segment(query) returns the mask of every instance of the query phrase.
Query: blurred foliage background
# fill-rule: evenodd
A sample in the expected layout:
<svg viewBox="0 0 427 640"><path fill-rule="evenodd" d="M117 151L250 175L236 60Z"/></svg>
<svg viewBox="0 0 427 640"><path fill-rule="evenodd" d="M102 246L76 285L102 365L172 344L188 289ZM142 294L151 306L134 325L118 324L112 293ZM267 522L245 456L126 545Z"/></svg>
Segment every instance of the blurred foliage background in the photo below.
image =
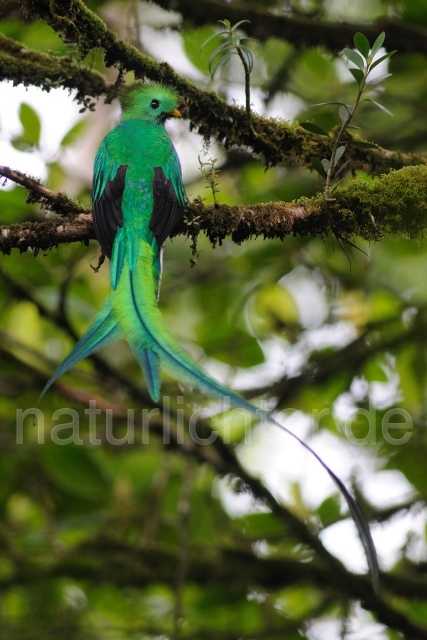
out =
<svg viewBox="0 0 427 640"><path fill-rule="evenodd" d="M172 333L212 375L271 409L282 410L286 425L308 441L354 491L372 528L382 570L380 598L372 594L362 550L345 506L321 468L284 435L262 425L245 425L238 412L222 413L216 404L165 377L163 402L158 412L148 398L141 372L123 342L85 362L57 383L36 409L39 394L54 367L64 357L98 309L108 290L108 266L93 274L98 252L97 243L64 245L45 253L28 251L0 257L0 630L3 640L67 639L140 640L151 638L192 639L369 639L427 638L426 453L427 248L425 239L387 239L370 247L355 238L356 249L333 238L289 238L284 242L254 238L239 247L228 240L213 249L204 236L198 239L198 262L190 269L191 243L179 236L167 244L160 306ZM343 21L355 32L388 18L396 33L418 33L421 51L397 52L383 72L393 74L378 91L394 118L366 105L357 118L364 138L391 150L425 153L427 144L425 121L427 4L421 0L283 0L208 2L196 21L188 2L86 2L118 35L205 89L212 89L230 103L244 104L243 71L236 56L211 81L207 62L217 42L200 51L200 46L216 29L210 5L226 10L258 10L259 29L265 13L305 21L326 45L309 48L271 33L251 46L255 59L251 94L254 110L271 118L309 120L328 130L338 123L335 107L313 108L314 102L354 100L355 85L343 60L328 43L328 25L339 33ZM97 101L95 111L80 113L71 93L57 87L49 93L4 82L0 86L0 162L38 176L53 190L63 190L90 207L92 161L101 138L118 121L118 106ZM227 150L213 140L209 147L184 121L168 126L182 161L188 196L213 200L197 162L217 158L220 203L248 204L310 196L320 191L316 176L307 169L280 165L267 171L249 149ZM19 2L0 2L0 32L32 48L56 55L77 55L44 21L24 18ZM44 219L38 206L25 204L26 190L7 182L0 191L0 224ZM199 410L198 434L208 439L213 428L221 435L209 446L188 437L188 417ZM114 81L117 72L105 69L99 51L88 55L84 63ZM142 431L142 418L153 410L149 433ZM185 444L175 444L176 428Z"/></svg>

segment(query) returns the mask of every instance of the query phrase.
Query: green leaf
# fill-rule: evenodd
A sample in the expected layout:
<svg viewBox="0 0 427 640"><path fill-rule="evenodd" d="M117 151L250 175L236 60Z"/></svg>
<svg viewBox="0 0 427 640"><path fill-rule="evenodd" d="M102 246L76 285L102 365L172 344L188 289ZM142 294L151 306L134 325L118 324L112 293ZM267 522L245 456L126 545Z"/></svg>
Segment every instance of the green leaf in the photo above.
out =
<svg viewBox="0 0 427 640"><path fill-rule="evenodd" d="M226 27L228 31L227 30L228 34L231 30L231 24L229 20L225 19L223 20L218 20L218 22L222 24Z"/></svg>
<svg viewBox="0 0 427 640"><path fill-rule="evenodd" d="M349 70L357 82L359 86L360 86L365 76L363 71L359 70L361 69L350 68Z"/></svg>
<svg viewBox="0 0 427 640"><path fill-rule="evenodd" d="M346 149L347 148L343 145L342 145L336 150L334 162L334 165L335 167L343 155Z"/></svg>
<svg viewBox="0 0 427 640"><path fill-rule="evenodd" d="M229 34L228 33L227 31L220 31L213 34L206 39L201 46L200 49L201 50L211 41L218 36L225 34Z"/></svg>
<svg viewBox="0 0 427 640"><path fill-rule="evenodd" d="M249 70L249 72L251 72L253 68L254 62L253 55L249 48L244 45L240 47L247 59Z"/></svg>
<svg viewBox="0 0 427 640"><path fill-rule="evenodd" d="M348 160L346 161L345 161L337 171L335 174L334 179L335 180L342 172L343 174L344 169L348 166L350 161Z"/></svg>
<svg viewBox="0 0 427 640"><path fill-rule="evenodd" d="M66 492L85 501L96 502L109 496L111 485L111 478L109 470L101 462L94 452L84 447L73 444L64 445L49 443L44 446L42 456L47 470L52 481L60 488ZM67 431L66 436L71 435Z"/></svg>
<svg viewBox="0 0 427 640"><path fill-rule="evenodd" d="M372 143L354 140L350 140L347 142L353 146L361 148L377 149L378 145Z"/></svg>
<svg viewBox="0 0 427 640"><path fill-rule="evenodd" d="M355 46L358 50L364 57L366 60L369 54L370 48L370 47L368 39L362 33L358 32L357 32L354 37L354 42Z"/></svg>
<svg viewBox="0 0 427 640"><path fill-rule="evenodd" d="M233 326L225 322L219 326L217 320L210 323L200 323L197 328L198 343L201 345L208 357L213 357L232 366L245 367L251 367L260 364L264 361L264 356L258 341L244 330Z"/></svg>
<svg viewBox="0 0 427 640"><path fill-rule="evenodd" d="M326 498L318 508L317 510L317 514L320 519L324 528L336 522L340 519L341 513L341 507L339 498L336 496L332 496L327 498Z"/></svg>
<svg viewBox="0 0 427 640"><path fill-rule="evenodd" d="M361 102L368 101L372 103L380 109L392 117L393 117L393 113L385 107L379 103L374 100L370 98L366 98Z"/></svg>
<svg viewBox="0 0 427 640"><path fill-rule="evenodd" d="M221 60L224 55L226 59L227 58L229 54L224 52L228 49L233 49L233 45L229 44L230 43L225 43L217 48L212 54L210 57L208 64L208 69L213 79L215 71L213 73L212 70L212 66L216 57L222 52L222 55Z"/></svg>
<svg viewBox="0 0 427 640"><path fill-rule="evenodd" d="M60 143L60 146L67 146L74 143L83 132L87 124L87 120L83 119L78 122L65 134Z"/></svg>
<svg viewBox="0 0 427 640"><path fill-rule="evenodd" d="M241 24L246 23L250 23L250 20L245 19L247 20L242 20L233 25L232 29L230 30L234 32Z"/></svg>
<svg viewBox="0 0 427 640"><path fill-rule="evenodd" d="M214 60L220 52L225 50L228 49L232 49L233 45L229 42L225 42L214 50L210 57L208 65L210 70L210 68Z"/></svg>
<svg viewBox="0 0 427 640"><path fill-rule="evenodd" d="M254 298L254 305L249 312L251 325L255 330L255 335L269 335L276 332L279 327L284 328L291 332L299 325L300 315L294 299L289 290L276 283L262 285L256 292Z"/></svg>
<svg viewBox="0 0 427 640"><path fill-rule="evenodd" d="M329 134L324 130L318 126L312 123L308 122L302 122L304 123L300 123L300 126L306 130L312 133L329 137Z"/></svg>
<svg viewBox="0 0 427 640"><path fill-rule="evenodd" d="M332 102L327 102L317 103L310 106L314 107L331 105L341 105L345 107L346 106L345 103L334 101L330 101Z"/></svg>
<svg viewBox="0 0 427 640"><path fill-rule="evenodd" d="M41 123L38 114L32 107L25 103L21 103L19 110L19 118L23 127L23 132L21 136L19 136L19 142L33 146L38 145L41 131Z"/></svg>
<svg viewBox="0 0 427 640"><path fill-rule="evenodd" d="M327 174L327 172L323 164L319 159L315 157L311 157L311 160L313 167L319 174L322 178L326 178Z"/></svg>
<svg viewBox="0 0 427 640"><path fill-rule="evenodd" d="M223 64L228 60L230 59L231 55L238 53L234 51L230 51L232 52L227 53L222 57L218 60L218 61L214 66L212 70L210 68L209 70L212 78L214 78L216 72L219 68Z"/></svg>
<svg viewBox="0 0 427 640"><path fill-rule="evenodd" d="M219 32L213 30L209 25L204 27L195 29L191 28L184 28L182 32L183 43L186 55L192 63L198 69L204 73L208 73L208 61L211 53L220 43L225 42L223 37L215 39Z"/></svg>
<svg viewBox="0 0 427 640"><path fill-rule="evenodd" d="M340 107L338 111L339 116L343 124L346 120L347 120L350 114L347 105L344 105Z"/></svg>
<svg viewBox="0 0 427 640"><path fill-rule="evenodd" d="M378 65L383 61L388 58L389 58L397 52L397 50L394 50L384 55L370 65L370 71L371 71Z"/></svg>
<svg viewBox="0 0 427 640"><path fill-rule="evenodd" d="M330 161L327 159L322 159L321 162L325 170L325 172L328 172L330 164Z"/></svg>
<svg viewBox="0 0 427 640"><path fill-rule="evenodd" d="M242 517L233 519L233 527L237 528L244 532L251 539L270 538L275 539L275 537L281 536L283 532L282 525L276 516L270 513L253 513L242 516Z"/></svg>
<svg viewBox="0 0 427 640"><path fill-rule="evenodd" d="M367 88L368 87L377 85L381 83L386 79L389 77L391 77L392 74L384 74L373 79L366 83Z"/></svg>
<svg viewBox="0 0 427 640"><path fill-rule="evenodd" d="M379 34L379 35L376 39L373 45L371 52L372 58L374 58L377 53L382 46L385 39L385 32L383 32Z"/></svg>
<svg viewBox="0 0 427 640"><path fill-rule="evenodd" d="M347 58L363 71L365 66L365 63L363 59L360 55L360 54L353 50L352 49L344 48L343 52Z"/></svg>

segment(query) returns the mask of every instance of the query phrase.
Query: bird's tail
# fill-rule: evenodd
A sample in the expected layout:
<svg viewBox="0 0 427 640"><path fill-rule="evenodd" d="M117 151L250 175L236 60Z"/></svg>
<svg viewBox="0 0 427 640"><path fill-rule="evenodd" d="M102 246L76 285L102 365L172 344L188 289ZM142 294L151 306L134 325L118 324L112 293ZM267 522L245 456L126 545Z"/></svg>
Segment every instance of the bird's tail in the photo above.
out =
<svg viewBox="0 0 427 640"><path fill-rule="evenodd" d="M109 298L107 298L102 308L92 322L89 328L62 363L57 368L45 386L39 398L39 402L54 382L74 365L91 354L109 345L120 338L119 328L113 316Z"/></svg>
<svg viewBox="0 0 427 640"><path fill-rule="evenodd" d="M117 287L110 295L114 315L121 331L121 335L127 340L145 372L149 389L154 400L158 402L160 390L159 364L183 383L196 388L210 396L227 399L230 405L246 410L257 418L272 423L296 440L316 458L329 475L345 499L355 523L365 550L374 588L378 592L378 567L375 549L367 523L358 505L343 483L314 450L294 433L276 421L270 414L258 409L248 401L212 379L184 352L167 330L157 304L155 285L157 274L153 269L153 252L151 246L142 241L139 247L138 255L133 268L126 259L122 263Z"/></svg>

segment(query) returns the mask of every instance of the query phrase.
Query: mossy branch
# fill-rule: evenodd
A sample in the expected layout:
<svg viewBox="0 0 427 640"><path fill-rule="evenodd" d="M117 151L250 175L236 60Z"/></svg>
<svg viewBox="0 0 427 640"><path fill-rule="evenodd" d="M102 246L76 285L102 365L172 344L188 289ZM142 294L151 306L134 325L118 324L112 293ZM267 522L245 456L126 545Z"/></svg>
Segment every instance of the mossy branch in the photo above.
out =
<svg viewBox="0 0 427 640"><path fill-rule="evenodd" d="M90 214L90 209L88 209L62 192L54 192L42 185L39 180L19 171L10 168L6 166L0 166L0 176L26 188L29 192L26 201L29 204L39 203L42 209L48 211L64 216L71 216L83 213Z"/></svg>
<svg viewBox="0 0 427 640"><path fill-rule="evenodd" d="M196 200L190 204L187 213L192 231L198 226L214 244L229 236L235 242L239 243L253 236L262 236L267 239L279 238L283 240L287 235L324 236L331 232L343 240L357 236L368 241L377 241L387 236L413 238L423 234L427 229L427 166L405 168L388 174L370 183L358 178L345 187L337 188L334 194L335 200L326 205L322 194L309 198L302 198L291 203L277 202L244 206L212 205L207 206ZM176 233L184 231L182 225Z"/></svg>
<svg viewBox="0 0 427 640"><path fill-rule="evenodd" d="M95 238L91 214L81 214L72 218L60 220L57 218L51 220L40 222L27 222L6 227L0 225L0 251L5 254L10 254L11 250L17 248L22 252L32 249L37 254L39 250L47 250L56 247L62 243L82 242L87 245L90 240Z"/></svg>
<svg viewBox="0 0 427 640"><path fill-rule="evenodd" d="M329 232L344 240L357 236L369 241L377 241L386 236L414 238L427 232L427 165L408 167L388 174L373 182L367 182L358 177L349 186L335 189L335 201L329 202L326 210L322 193L313 198L303 198L292 203L274 202L263 204L231 206L225 204L205 205L201 199L196 199L187 206L184 222L175 230L174 235L184 234L193 237L203 231L214 245L229 237L236 243L240 243L254 236L282 240L289 235L314 236L325 237ZM0 228L0 251L8 254L14 247L23 251L29 248L45 250L65 242L87 242L95 237L90 212L86 209L78 209L78 205L64 194L57 194L45 188L37 181L18 172L2 167L0 172L30 190L30 194L34 194L30 201L43 199L44 207L66 215L65 219L54 218L43 222L30 222Z"/></svg>
<svg viewBox="0 0 427 640"><path fill-rule="evenodd" d="M11 80L15 85L22 84L26 86L37 86L48 92L53 88L60 87L76 91L76 99L79 103L84 101L85 96L97 97L105 94L108 100L112 92L112 86L108 86L103 77L99 72L90 69L69 56L58 57L39 51L27 48L22 44L0 33L0 80Z"/></svg>
<svg viewBox="0 0 427 640"><path fill-rule="evenodd" d="M226 148L237 146L250 148L263 159L267 167L280 163L310 166L311 157L319 155L326 158L330 153L330 141L316 140L296 123L290 124L253 115L249 124L245 109L229 105L213 92L202 90L181 76L169 64L157 62L121 39L94 13L79 0L56 1L38 0L24 0L22 4L29 17L40 17L59 33L65 42L74 42L83 56L96 47L103 49L106 66L134 72L136 77L159 81L177 88L186 103L182 110L183 116L189 119L192 127L197 127L200 134L208 138L215 138L223 142ZM349 168L362 169L372 174L379 175L393 168L426 163L427 157L421 154L415 155L379 150L357 149L348 154Z"/></svg>

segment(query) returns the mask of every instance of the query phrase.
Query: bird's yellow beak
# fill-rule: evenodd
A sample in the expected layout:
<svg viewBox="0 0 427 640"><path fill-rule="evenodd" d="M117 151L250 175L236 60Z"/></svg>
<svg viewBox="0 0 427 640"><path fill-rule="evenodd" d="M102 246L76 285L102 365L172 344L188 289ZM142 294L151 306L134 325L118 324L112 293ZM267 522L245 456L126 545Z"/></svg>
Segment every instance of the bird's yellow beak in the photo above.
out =
<svg viewBox="0 0 427 640"><path fill-rule="evenodd" d="M181 114L180 111L175 108L170 112L169 111L168 116L173 117L181 118Z"/></svg>

